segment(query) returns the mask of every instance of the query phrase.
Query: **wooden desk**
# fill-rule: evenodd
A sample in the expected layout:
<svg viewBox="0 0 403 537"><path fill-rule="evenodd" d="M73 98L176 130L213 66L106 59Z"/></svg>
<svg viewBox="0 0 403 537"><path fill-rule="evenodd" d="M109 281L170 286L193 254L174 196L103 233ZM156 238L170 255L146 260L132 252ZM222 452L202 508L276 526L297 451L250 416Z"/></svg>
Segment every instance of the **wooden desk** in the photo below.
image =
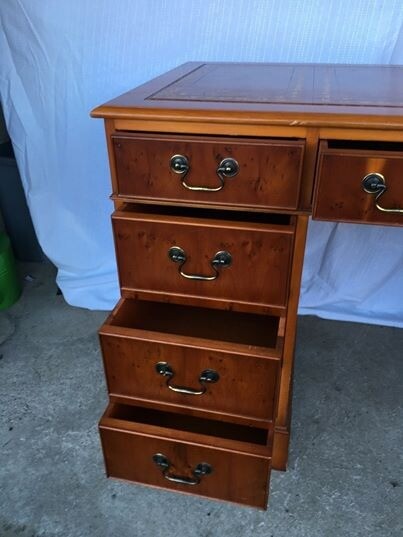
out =
<svg viewBox="0 0 403 537"><path fill-rule="evenodd" d="M122 298L100 331L110 403L99 425L108 476L266 508L270 469L286 469L291 417L290 405L297 311L308 216L325 220L393 225L403 224L403 68L396 66L310 65L216 63L187 63L92 111L93 117L104 117L116 211L112 217Z"/></svg>

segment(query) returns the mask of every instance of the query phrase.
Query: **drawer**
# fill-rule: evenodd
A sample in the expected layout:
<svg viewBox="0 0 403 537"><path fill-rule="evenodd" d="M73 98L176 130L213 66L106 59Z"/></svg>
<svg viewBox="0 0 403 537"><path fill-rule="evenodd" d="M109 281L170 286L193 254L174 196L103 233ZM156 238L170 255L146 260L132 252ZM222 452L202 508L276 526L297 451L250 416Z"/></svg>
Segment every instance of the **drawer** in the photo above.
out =
<svg viewBox="0 0 403 537"><path fill-rule="evenodd" d="M246 139L238 138L183 136L139 136L127 134L112 136L112 143L116 167L117 195L126 198L167 202L239 207L257 207L261 209L275 209L294 210L298 209L302 165L305 141L301 140Z"/></svg>
<svg viewBox="0 0 403 537"><path fill-rule="evenodd" d="M163 304L123 298L100 330L100 336L109 394L114 401L160 402L171 406L272 421L274 415L283 339L281 335L282 325L277 317L170 304Z"/></svg>
<svg viewBox="0 0 403 537"><path fill-rule="evenodd" d="M263 307L285 307L288 295L288 283L294 232L294 227L289 224L290 218L279 214L273 221L286 223L269 223L271 217L252 213L242 213L249 221L240 221L240 214L222 215L222 212L204 209L158 208L158 215L151 206L148 213L130 211L130 205L128 210L117 210L112 217L121 288L132 293L145 292L154 297L164 299L171 297L186 297L203 298L205 302L222 301L224 307L230 307L232 303L254 304Z"/></svg>
<svg viewBox="0 0 403 537"><path fill-rule="evenodd" d="M370 142L338 141L326 141L320 143L313 216L317 219L352 222L403 225L403 144L387 142L381 143Z"/></svg>
<svg viewBox="0 0 403 537"><path fill-rule="evenodd" d="M267 430L147 409L139 407L121 405L111 403L100 422L100 432L107 474L108 476L173 490L177 492L190 493L265 508L267 501L269 473L271 460L267 446L268 436Z"/></svg>

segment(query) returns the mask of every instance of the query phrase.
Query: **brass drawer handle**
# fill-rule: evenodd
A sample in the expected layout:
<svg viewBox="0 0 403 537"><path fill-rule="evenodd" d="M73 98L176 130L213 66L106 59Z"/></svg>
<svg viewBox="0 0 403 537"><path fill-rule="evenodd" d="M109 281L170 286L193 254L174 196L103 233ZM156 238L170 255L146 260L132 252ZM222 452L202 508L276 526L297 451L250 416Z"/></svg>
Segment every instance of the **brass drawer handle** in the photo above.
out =
<svg viewBox="0 0 403 537"><path fill-rule="evenodd" d="M362 187L365 192L369 194L375 195L375 205L377 209L383 212L392 213L403 213L403 209L395 208L397 209L386 208L379 205L378 201L383 194L387 191L386 181L383 175L379 173L370 173L363 178L362 183Z"/></svg>
<svg viewBox="0 0 403 537"><path fill-rule="evenodd" d="M214 274L210 276L199 275L195 274L187 274L182 269L187 260L187 256L185 252L181 247L174 246L169 249L168 254L169 259L174 262L179 264L178 272L184 278L193 280L210 281L217 279L219 275L218 268L225 268L230 266L232 262L232 255L227 251L220 251L216 253L210 263L214 271Z"/></svg>
<svg viewBox="0 0 403 537"><path fill-rule="evenodd" d="M166 362L158 362L155 366L157 373L167 378L166 384L169 389L177 393L185 394L190 395L203 395L206 391L206 383L214 383L218 382L219 378L219 374L215 370L207 369L201 372L198 380L201 385L201 389L197 389L171 384L171 382L174 376L174 372L171 366Z"/></svg>
<svg viewBox="0 0 403 537"><path fill-rule="evenodd" d="M165 479L172 482L181 484L190 485L197 485L200 483L203 476L211 474L214 470L210 464L204 462L197 464L195 468L192 471L193 477L181 476L174 474L168 472L171 466L171 462L169 460L165 455L160 453L153 454L153 461L156 465L162 469L162 473Z"/></svg>
<svg viewBox="0 0 403 537"><path fill-rule="evenodd" d="M222 160L216 170L217 175L220 181L219 186L214 188L203 186L190 186L185 180L190 168L190 164L188 158L185 156L177 154L171 157L170 163L170 167L173 172L181 175L181 182L184 187L190 190L196 191L215 192L220 191L224 186L225 182L225 178L230 178L235 176L239 171L239 164L234 158L226 158Z"/></svg>

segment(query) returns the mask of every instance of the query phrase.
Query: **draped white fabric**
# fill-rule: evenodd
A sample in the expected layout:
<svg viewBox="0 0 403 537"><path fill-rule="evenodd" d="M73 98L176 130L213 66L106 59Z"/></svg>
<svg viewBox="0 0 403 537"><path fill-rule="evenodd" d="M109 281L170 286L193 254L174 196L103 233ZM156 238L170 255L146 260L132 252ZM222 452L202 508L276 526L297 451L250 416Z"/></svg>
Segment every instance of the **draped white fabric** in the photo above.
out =
<svg viewBox="0 0 403 537"><path fill-rule="evenodd" d="M118 297L118 285L109 215L111 211L109 175L102 120L89 119L89 111L97 105L177 65L190 60L231 61L372 63L403 63L403 2L398 0L198 0L42 0L15 0L0 2L0 94L9 131L13 142L29 205L39 240L45 252L58 268L58 283L69 304L90 308L111 309ZM306 253L300 311L335 318L403 326L403 229L382 227L311 222Z"/></svg>

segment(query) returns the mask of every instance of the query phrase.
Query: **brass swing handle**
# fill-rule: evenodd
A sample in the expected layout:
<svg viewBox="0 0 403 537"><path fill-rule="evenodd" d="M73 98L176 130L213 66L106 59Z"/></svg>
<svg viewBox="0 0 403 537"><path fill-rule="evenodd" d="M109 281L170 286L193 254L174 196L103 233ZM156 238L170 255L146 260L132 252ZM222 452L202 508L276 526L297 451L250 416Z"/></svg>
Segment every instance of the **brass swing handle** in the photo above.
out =
<svg viewBox="0 0 403 537"><path fill-rule="evenodd" d="M201 389L196 389L183 386L174 385L171 382L174 376L174 371L170 365L166 362L158 362L155 366L157 373L167 378L166 384L169 389L177 393L185 394L190 395L202 395L207 391L206 383L213 383L218 382L219 378L219 374L215 370L207 369L201 372L198 380L201 385Z"/></svg>
<svg viewBox="0 0 403 537"><path fill-rule="evenodd" d="M193 280L210 281L217 279L219 275L218 269L229 267L232 262L232 257L230 253L226 251L220 251L216 253L210 263L214 271L214 274L209 276L194 274L188 274L183 271L183 267L187 259L187 255L183 249L177 246L174 246L169 249L168 254L169 259L175 263L179 264L178 272L184 278Z"/></svg>
<svg viewBox="0 0 403 537"><path fill-rule="evenodd" d="M184 187L190 190L196 191L215 192L219 191L225 186L225 178L230 178L235 176L239 171L239 164L234 158L226 158L221 161L216 170L216 173L219 179L220 183L218 187L195 186L189 185L185 180L187 175L190 170L190 164L188 158L183 155L173 155L170 160L170 167L173 172L181 175L181 182Z"/></svg>
<svg viewBox="0 0 403 537"><path fill-rule="evenodd" d="M384 176L379 173L370 173L363 178L362 183L362 187L365 192L369 194L375 195L375 205L377 209L383 212L392 213L403 213L403 209L396 208L396 209L382 207L378 202L380 198L387 190L386 182Z"/></svg>
<svg viewBox="0 0 403 537"><path fill-rule="evenodd" d="M168 472L171 467L171 463L165 455L161 453L157 453L153 455L153 461L156 465L162 469L162 473L165 479L172 482L181 484L190 485L197 485L200 483L203 476L211 474L214 470L210 464L204 462L197 464L195 468L192 471L193 477L182 476L171 473Z"/></svg>

